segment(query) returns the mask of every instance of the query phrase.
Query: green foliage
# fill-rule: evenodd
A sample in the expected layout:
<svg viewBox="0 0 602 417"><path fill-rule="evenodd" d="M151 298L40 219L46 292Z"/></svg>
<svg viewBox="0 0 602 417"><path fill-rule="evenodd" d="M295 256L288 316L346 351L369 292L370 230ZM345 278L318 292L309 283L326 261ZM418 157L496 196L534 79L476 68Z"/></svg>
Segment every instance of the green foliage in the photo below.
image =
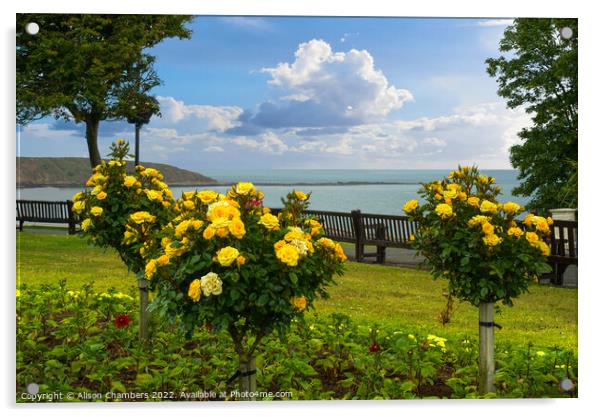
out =
<svg viewBox="0 0 602 417"><path fill-rule="evenodd" d="M415 247L424 255L434 277L448 279L451 295L477 306L482 302L495 302L499 300L512 306L512 300L528 289L529 283L542 273L550 271L545 259L550 250L544 240L550 232L549 225L552 219L529 215L525 220L524 231L514 219L525 209L512 202L501 204L496 200L501 191L495 184L495 178L481 175L476 167L459 167L458 171L453 171L448 178L423 185L419 193L426 203L419 207L417 200L411 200L403 208L419 225L419 234L415 238Z"/></svg>
<svg viewBox="0 0 602 417"><path fill-rule="evenodd" d="M139 401L194 400L193 394L198 391L213 391L218 399L233 399L229 394L234 387L226 383L237 367L230 359L235 354L227 333L204 327L197 327L188 339L178 326L159 321L153 322L153 343L145 346L137 343L137 301L134 294L121 294L112 289L100 294L89 285L69 291L63 281L58 285L22 286L17 299L16 374L16 399L20 402L31 402L22 396L28 384L34 382L40 384L40 394L54 392L75 392L74 398L63 401L118 401L118 395L129 392L140 394ZM258 373L258 390L271 392L288 391L292 393L291 399L388 399L421 398L476 398L477 344L475 340L460 333L447 340L424 331L416 331L405 328L359 324L341 313L322 317L309 317L291 322L292 331L283 337L267 336L263 348L257 357ZM559 389L559 381L567 378L578 384L577 352L548 345L534 347L512 343L497 343L496 356L499 365L496 379L498 398L565 397L578 395L577 388L567 392ZM127 314L131 324L121 328L115 325L116 316ZM218 397L222 390L228 394L224 398ZM108 391L113 397L104 397Z"/></svg>
<svg viewBox="0 0 602 417"><path fill-rule="evenodd" d="M158 170L137 166L134 173L127 175L125 158L129 155L129 145L120 139L116 144L111 145L111 158L108 162L102 161L94 170L86 185L92 188L76 194L73 198L74 202L73 210L82 220L83 235L95 246L114 248L129 269L136 273L141 272L146 264L142 254L156 244L153 233L162 229L173 215L169 207L173 204L173 197L167 185L162 182L163 176Z"/></svg>
<svg viewBox="0 0 602 417"><path fill-rule="evenodd" d="M514 195L531 196L530 208L541 212L560 207L577 207L578 92L577 64L578 60L578 19L520 18L507 28L500 43L500 50L504 55L498 58L490 58L486 61L489 75L496 78L499 86L498 94L506 100L510 108L524 107L533 117L533 125L522 130L519 135L523 142L513 146L510 151L512 165L519 170L519 179L524 180L521 185L513 190ZM572 29L572 38L563 39L559 32L565 27Z"/></svg>
<svg viewBox="0 0 602 417"><path fill-rule="evenodd" d="M152 69L154 58L143 51L170 37L190 38L190 30L183 26L193 19L189 16L56 14L17 14L16 58L17 112L17 122L23 124L42 117L49 116L86 123L86 133L92 167L100 163L100 157L97 146L98 123L102 120L118 118L127 118L131 116L131 106L152 101L147 92L161 82ZM40 34L31 36L25 32L25 26L29 21L40 24ZM137 98L133 104L128 102L135 92Z"/></svg>

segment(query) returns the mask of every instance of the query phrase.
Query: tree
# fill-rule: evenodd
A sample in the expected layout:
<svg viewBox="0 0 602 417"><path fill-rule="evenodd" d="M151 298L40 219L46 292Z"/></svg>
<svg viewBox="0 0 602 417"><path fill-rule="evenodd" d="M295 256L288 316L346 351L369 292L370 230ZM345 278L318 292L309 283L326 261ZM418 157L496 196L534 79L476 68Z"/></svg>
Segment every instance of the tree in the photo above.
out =
<svg viewBox="0 0 602 417"><path fill-rule="evenodd" d="M157 99L153 96L149 95L149 91L161 83L153 67L154 57L145 57L139 64L134 66L128 73L126 77L127 81L123 85L118 104L118 112L126 119L128 123L133 124L135 128L135 165L139 165L140 141L140 131L143 125L148 124L153 115L160 115L160 107Z"/></svg>
<svg viewBox="0 0 602 417"><path fill-rule="evenodd" d="M51 115L58 119L72 120L86 125L86 138L92 167L96 166L101 160L97 142L99 123L103 120L119 119L127 117L121 110L120 99L131 83L129 77L136 74L135 67L152 65L154 57L144 53L145 49L153 47L164 39L172 37L189 38L191 33L184 25L193 19L188 16L125 15L17 14L17 63L17 123L24 124ZM37 22L41 31L36 35L27 34L24 29L28 22ZM149 85L159 82L157 75Z"/></svg>
<svg viewBox="0 0 602 417"><path fill-rule="evenodd" d="M500 42L500 51L506 55L496 58L486 59L488 75L497 78L499 95L507 100L508 107L513 108L524 106L527 112L533 115L533 124L519 133L522 143L510 147L510 157L512 165L519 170L520 185L513 190L513 195L531 196L530 209L543 212L555 207L577 207L578 85L577 81L578 41L578 19L548 19L518 18L505 30L503 38Z"/></svg>

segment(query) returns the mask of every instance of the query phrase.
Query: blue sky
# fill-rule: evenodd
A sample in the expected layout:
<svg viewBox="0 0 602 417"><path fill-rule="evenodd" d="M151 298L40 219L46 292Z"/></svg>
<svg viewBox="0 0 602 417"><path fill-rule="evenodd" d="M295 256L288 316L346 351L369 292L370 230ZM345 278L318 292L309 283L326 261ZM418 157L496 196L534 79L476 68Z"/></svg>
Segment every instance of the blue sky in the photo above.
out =
<svg viewBox="0 0 602 417"><path fill-rule="evenodd" d="M446 168L475 163L484 168L509 168L508 147L518 141L515 133L529 124L529 117L521 110L507 110L504 101L496 95L496 82L485 73L485 58L499 55L497 45L510 19L356 18L282 17L199 17L191 24L192 40L168 39L149 52L157 56L156 70L165 83L154 91L161 105L163 118L155 118L142 131L141 160L167 163L199 171L205 168L385 168L389 169ZM23 156L87 156L83 126L46 119L25 126L20 134L19 153ZM133 139L132 127L123 122L101 123L100 149L103 155L107 153L108 145L117 138Z"/></svg>

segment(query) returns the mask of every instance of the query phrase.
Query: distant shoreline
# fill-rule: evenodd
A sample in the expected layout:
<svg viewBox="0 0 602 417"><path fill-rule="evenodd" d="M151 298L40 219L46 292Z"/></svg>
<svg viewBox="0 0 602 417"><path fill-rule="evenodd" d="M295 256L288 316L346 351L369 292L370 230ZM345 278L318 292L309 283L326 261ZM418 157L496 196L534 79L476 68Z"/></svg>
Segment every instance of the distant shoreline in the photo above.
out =
<svg viewBox="0 0 602 417"><path fill-rule="evenodd" d="M330 182L284 182L280 183L264 182L254 182L254 186L305 186L341 186L376 185L422 185L418 182L397 182L375 181L332 181ZM236 182L214 182L212 183L181 183L167 184L171 187L229 187L238 183ZM16 189L41 188L74 188L83 187L83 184L19 184Z"/></svg>

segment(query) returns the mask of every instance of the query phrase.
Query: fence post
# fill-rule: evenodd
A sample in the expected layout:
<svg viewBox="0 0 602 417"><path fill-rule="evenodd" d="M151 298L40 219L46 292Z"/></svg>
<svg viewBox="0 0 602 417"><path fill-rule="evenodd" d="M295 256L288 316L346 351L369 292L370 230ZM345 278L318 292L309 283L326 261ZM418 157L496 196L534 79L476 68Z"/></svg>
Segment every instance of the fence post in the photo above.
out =
<svg viewBox="0 0 602 417"><path fill-rule="evenodd" d="M385 263L386 257L386 245L382 244L377 246L376 253L377 251L377 258L376 256L377 263ZM376 227L375 236L377 240L386 240L386 226L380 222Z"/></svg>
<svg viewBox="0 0 602 417"><path fill-rule="evenodd" d="M355 236L355 260L360 263L363 259L364 250L363 241L363 228L361 216L361 212L358 208L357 210L352 210L351 214Z"/></svg>
<svg viewBox="0 0 602 417"><path fill-rule="evenodd" d="M68 234L71 235L76 233L75 226L75 217L72 209L73 205L73 201L69 200L67 200L68 220Z"/></svg>

